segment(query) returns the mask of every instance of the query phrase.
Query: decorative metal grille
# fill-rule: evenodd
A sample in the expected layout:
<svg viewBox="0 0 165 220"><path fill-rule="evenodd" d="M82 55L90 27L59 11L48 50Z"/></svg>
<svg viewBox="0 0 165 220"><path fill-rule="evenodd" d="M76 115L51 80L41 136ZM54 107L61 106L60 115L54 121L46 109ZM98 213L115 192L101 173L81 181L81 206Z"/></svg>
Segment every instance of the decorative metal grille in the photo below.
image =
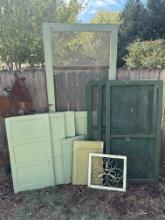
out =
<svg viewBox="0 0 165 220"><path fill-rule="evenodd" d="M126 157L124 156L109 155L103 154L97 154L91 153L89 156L89 160L88 179L88 186L92 188L104 189L111 190L122 191L126 191Z"/></svg>

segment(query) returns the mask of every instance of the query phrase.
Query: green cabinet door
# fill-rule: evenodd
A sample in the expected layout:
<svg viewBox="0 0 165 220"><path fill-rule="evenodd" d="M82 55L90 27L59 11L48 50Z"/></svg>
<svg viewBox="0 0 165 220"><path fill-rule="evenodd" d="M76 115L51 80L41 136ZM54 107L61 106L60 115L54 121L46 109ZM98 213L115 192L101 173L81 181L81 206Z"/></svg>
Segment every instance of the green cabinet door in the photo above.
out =
<svg viewBox="0 0 165 220"><path fill-rule="evenodd" d="M20 191L29 190L40 188L48 186L54 185L54 177L52 159L52 151L50 137L49 114L37 114L35 115L24 116L8 118L5 120L8 142L10 158L14 190L16 193Z"/></svg>

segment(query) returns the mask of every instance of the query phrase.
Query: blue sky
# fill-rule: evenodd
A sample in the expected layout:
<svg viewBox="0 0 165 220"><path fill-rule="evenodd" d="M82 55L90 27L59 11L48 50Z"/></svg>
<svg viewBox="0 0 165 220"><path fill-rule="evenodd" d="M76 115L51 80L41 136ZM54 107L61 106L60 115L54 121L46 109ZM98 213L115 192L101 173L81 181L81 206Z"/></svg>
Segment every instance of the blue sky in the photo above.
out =
<svg viewBox="0 0 165 220"><path fill-rule="evenodd" d="M118 11L122 11L127 1L128 0L88 0L88 1L86 0L87 4L87 6L81 13L79 17L79 19L83 22L87 22L93 17L94 17L97 12L101 10ZM145 3L146 3L146 0L141 0Z"/></svg>

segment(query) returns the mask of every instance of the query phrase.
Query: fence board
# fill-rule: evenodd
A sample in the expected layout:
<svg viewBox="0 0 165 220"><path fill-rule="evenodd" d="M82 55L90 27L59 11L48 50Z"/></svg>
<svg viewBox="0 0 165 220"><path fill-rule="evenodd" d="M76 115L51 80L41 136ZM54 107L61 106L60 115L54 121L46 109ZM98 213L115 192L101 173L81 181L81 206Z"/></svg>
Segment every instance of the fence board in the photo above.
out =
<svg viewBox="0 0 165 220"><path fill-rule="evenodd" d="M56 96L56 111L66 111L70 110L79 111L86 111L87 84L89 80L93 79L97 80L104 79L108 79L108 72L107 67L87 68L89 67L76 67L64 68L58 67L54 69L54 73ZM33 101L34 105L34 109L36 113L44 112L48 112L48 107L46 87L45 78L45 74L44 70L40 69L32 70L28 69L21 72L16 72L0 71L0 95L3 95L4 88L8 87L11 88L16 78L21 76L26 78L26 83ZM164 81L164 87L163 92L164 96L163 101L165 108L165 70L154 70L140 69L132 70L122 69L118 69L117 74L117 80L137 80L154 79L152 80L161 79ZM0 122L0 151L4 150L6 151L7 147L6 134L3 119ZM165 161L165 119L162 126L162 156Z"/></svg>
<svg viewBox="0 0 165 220"><path fill-rule="evenodd" d="M65 73L63 72L60 73L62 74L56 74L55 77L55 83L56 99L56 105L57 111L67 111L67 80L66 76L67 77Z"/></svg>

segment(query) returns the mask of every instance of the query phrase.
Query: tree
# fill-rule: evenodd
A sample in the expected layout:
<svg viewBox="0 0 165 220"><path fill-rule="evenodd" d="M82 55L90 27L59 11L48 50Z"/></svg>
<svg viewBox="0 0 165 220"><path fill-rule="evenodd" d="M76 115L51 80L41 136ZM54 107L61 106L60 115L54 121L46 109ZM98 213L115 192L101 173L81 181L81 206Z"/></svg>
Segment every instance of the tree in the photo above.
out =
<svg viewBox="0 0 165 220"><path fill-rule="evenodd" d="M124 61L123 58L127 53L127 48L128 44L132 42L137 39L147 39L148 35L146 28L148 25L148 18L147 11L143 4L139 1L141 0L128 0L126 5L123 11L120 16L120 19L123 21L120 27L119 35L119 39L118 48L119 48L118 53L118 66L120 66L124 65Z"/></svg>
<svg viewBox="0 0 165 220"><path fill-rule="evenodd" d="M148 0L147 4L147 8L149 20L148 31L148 35L150 38L151 39L165 38L165 0Z"/></svg>
<svg viewBox="0 0 165 220"><path fill-rule="evenodd" d="M91 21L89 22L94 23L120 23L120 13L116 12L106 11L98 11L100 12L96 13L95 17L91 19Z"/></svg>
<svg viewBox="0 0 165 220"><path fill-rule="evenodd" d="M141 41L143 42L137 41L135 42L130 44L128 47L128 54L125 58L126 64L129 68L139 68L139 67L152 69L157 68L165 68L165 40L156 40L154 41Z"/></svg>
<svg viewBox="0 0 165 220"><path fill-rule="evenodd" d="M23 63L29 62L32 65L44 62L43 50L42 29L42 22L77 22L77 16L81 9L81 0L78 4L75 0L71 0L67 8L59 2L61 1L51 0L0 0L0 54L1 58L9 64L15 63L16 65L20 67L22 62Z"/></svg>
<svg viewBox="0 0 165 220"><path fill-rule="evenodd" d="M108 32L89 32L87 33L82 33L80 36L79 42L82 42L80 39L83 39L83 48L82 52L83 50L84 57L88 58L88 62L86 58L86 64L97 65L107 65L109 64L109 60L110 36ZM96 13L96 14L90 21L90 23L94 23L98 24L105 23L103 24L114 23L119 23L120 21L120 17L118 12L104 11L100 11Z"/></svg>

